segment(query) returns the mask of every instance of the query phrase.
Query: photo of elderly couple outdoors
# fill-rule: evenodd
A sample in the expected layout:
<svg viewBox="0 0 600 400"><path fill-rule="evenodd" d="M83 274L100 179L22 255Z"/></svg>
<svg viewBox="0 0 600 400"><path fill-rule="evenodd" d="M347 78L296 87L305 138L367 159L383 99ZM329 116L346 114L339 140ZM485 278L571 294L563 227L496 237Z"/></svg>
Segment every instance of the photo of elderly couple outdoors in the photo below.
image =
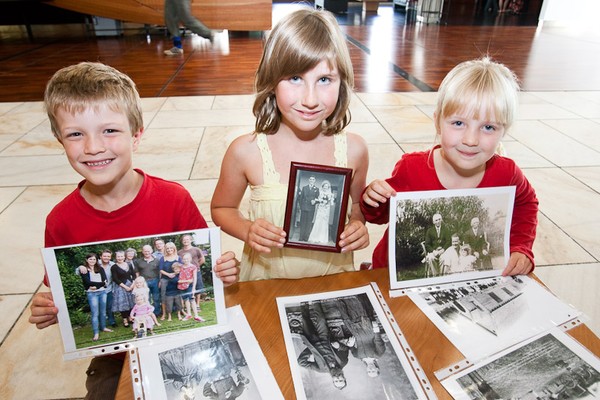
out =
<svg viewBox="0 0 600 400"><path fill-rule="evenodd" d="M64 296L76 349L116 342L217 324L217 313L214 298L211 244L206 234L206 240L197 238L196 233L185 233L83 245L54 249L54 260L56 264L49 268L49 276L57 268L63 293L55 293L58 289L52 286L54 298ZM46 262L47 267L54 262Z"/></svg>
<svg viewBox="0 0 600 400"><path fill-rule="evenodd" d="M458 273L497 270L503 269L506 262L505 258L511 214L511 192L500 192L476 195L462 195L438 197L417 198L414 191L412 198L396 199L395 206L395 246L389 246L393 256L390 264L395 265L398 281L428 278L441 277Z"/></svg>

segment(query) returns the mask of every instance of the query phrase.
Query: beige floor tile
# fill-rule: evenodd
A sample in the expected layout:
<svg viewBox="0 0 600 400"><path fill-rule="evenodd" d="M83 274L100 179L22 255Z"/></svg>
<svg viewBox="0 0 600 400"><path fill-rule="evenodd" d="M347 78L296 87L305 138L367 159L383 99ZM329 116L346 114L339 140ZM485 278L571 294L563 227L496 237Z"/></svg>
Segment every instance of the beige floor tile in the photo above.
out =
<svg viewBox="0 0 600 400"><path fill-rule="evenodd" d="M18 107L24 103L20 102L0 102L0 116L13 111Z"/></svg>
<svg viewBox="0 0 600 400"><path fill-rule="evenodd" d="M153 120L149 127L154 128L180 128L191 127L214 126L249 125L253 126L255 119L250 109L240 109L238 110L205 110L183 111L160 111Z"/></svg>
<svg viewBox="0 0 600 400"><path fill-rule="evenodd" d="M148 129L142 139L142 141L134 157L134 165L139 168L152 175L158 176L164 179L175 180L188 179L197 156L197 149L201 142L204 132L204 128L176 128L168 129Z"/></svg>
<svg viewBox="0 0 600 400"><path fill-rule="evenodd" d="M216 110L220 109L229 110L233 109L252 110L255 98L255 95L234 95L232 96L215 96L215 99L212 108Z"/></svg>
<svg viewBox="0 0 600 400"><path fill-rule="evenodd" d="M49 121L46 120L34 128L26 134L17 138L14 142L0 153L0 156L8 156L12 157L21 156L60 155L64 153L63 147L54 136L51 131L50 125Z"/></svg>
<svg viewBox="0 0 600 400"><path fill-rule="evenodd" d="M382 144L386 143L391 144L396 144L392 138L379 123L367 123L351 122L346 131L357 134L363 137L368 144Z"/></svg>
<svg viewBox="0 0 600 400"><path fill-rule="evenodd" d="M82 398L86 392L85 388L86 370L89 363L88 359L63 361L63 347L59 330L57 325L41 330L37 329L27 321L29 314L27 310L15 325L13 329L0 348L0 359L2 363L0 370L0 398L15 400Z"/></svg>
<svg viewBox="0 0 600 400"><path fill-rule="evenodd" d="M580 95L581 92L537 92L536 95L546 101L562 108L584 118L600 118L600 101L590 101L590 99Z"/></svg>
<svg viewBox="0 0 600 400"><path fill-rule="evenodd" d="M600 136L598 133L600 129L600 122L586 119L577 119L575 120L543 120L544 123L551 126L555 129L584 145L589 147L600 153ZM600 154L597 161L600 163ZM600 105L596 106L600 109Z"/></svg>
<svg viewBox="0 0 600 400"><path fill-rule="evenodd" d="M219 177L222 160L225 153L228 147L234 139L242 135L248 134L253 131L253 127L249 125L242 126L213 126L206 128L202 142L196 158L190 178L193 179L215 179Z"/></svg>
<svg viewBox="0 0 600 400"><path fill-rule="evenodd" d="M578 179L582 182L590 187L595 191L600 193L600 166L595 167L584 167L570 168L566 168L563 170Z"/></svg>
<svg viewBox="0 0 600 400"><path fill-rule="evenodd" d="M70 166L64 155L49 155L45 156L3 157L0 157L0 186L46 185L65 184L77 184L82 178Z"/></svg>
<svg viewBox="0 0 600 400"><path fill-rule="evenodd" d="M152 115L160 110L168 99L163 97L150 97L141 99L142 103L142 109L144 113L148 113Z"/></svg>
<svg viewBox="0 0 600 400"><path fill-rule="evenodd" d="M559 169L535 169L526 171L528 178L535 189L540 203L540 210L554 223L560 226L562 230L592 254L596 259L600 259L600 243L598 239L600 235L600 214L597 209L600 202L600 195Z"/></svg>
<svg viewBox="0 0 600 400"><path fill-rule="evenodd" d="M398 143L432 141L435 136L435 128L431 119L415 106L393 107L376 106L378 107L370 107L374 114L382 125Z"/></svg>
<svg viewBox="0 0 600 400"><path fill-rule="evenodd" d="M211 221L210 202L211 204L212 195L218 179L203 179L201 180L188 180L180 182L191 194L205 220Z"/></svg>
<svg viewBox="0 0 600 400"><path fill-rule="evenodd" d="M536 238L534 244L533 250L535 257L536 265L539 266L594 262L595 260L593 256L567 234L558 226L549 220L543 213L539 213L538 218L538 224Z"/></svg>
<svg viewBox="0 0 600 400"><path fill-rule="evenodd" d="M369 168L367 176L367 184L376 179L385 179L391 176L391 174L396 163L401 157L403 153L397 145L381 144L368 144L369 154Z"/></svg>
<svg viewBox="0 0 600 400"><path fill-rule="evenodd" d="M27 188L24 187L0 187L0 214Z"/></svg>
<svg viewBox="0 0 600 400"><path fill-rule="evenodd" d="M600 304L600 292L598 289L598 282L600 282L600 264L596 263L590 263L588 264L549 266L536 269L535 273L549 288L558 297L582 312L590 318L586 323L594 332L595 334L600 336L600 309L597 304Z"/></svg>
<svg viewBox="0 0 600 400"><path fill-rule="evenodd" d="M517 141L504 140L503 144L505 152L505 156L514 160L521 169L529 168L550 167L554 167L554 165L546 159L535 152L528 147Z"/></svg>
<svg viewBox="0 0 600 400"><path fill-rule="evenodd" d="M600 153L562 133L541 121L518 121L510 135L517 140L554 164L558 166L575 166L600 165Z"/></svg>
<svg viewBox="0 0 600 400"><path fill-rule="evenodd" d="M552 119L572 119L580 117L580 116L568 110L552 104L536 103L526 103L520 105L517 117L520 120L529 120Z"/></svg>
<svg viewBox="0 0 600 400"><path fill-rule="evenodd" d="M27 323L26 304L42 280L43 267L39 250L42 246L45 216L55 204L75 188L81 177L72 171L58 144L52 137L41 102L0 103L0 217L0 242L8 244L24 266L18 275L5 273L14 269L12 259L0 259L0 270L5 272L0 283L0 313L5 317L0 325L0 337L7 335L0 349L0 399L39 399L43 389L44 398L73 398L83 396L85 375L88 360L62 362L62 341L56 326L40 332ZM600 119L587 104L600 104L600 91L571 93L559 92L524 92L520 94L521 108L518 121L504 141L508 153L522 168L536 190L540 201L538 236L534 246L537 265L536 274L561 298L587 314L592 319L587 323L600 334L600 313L597 308L599 294L600 224L600 166L598 130ZM238 136L252 132L255 123L251 110L254 96L203 96L199 97L143 98L146 131L133 163L151 174L178 181L187 188L211 227L210 203L224 154L229 144ZM388 178L403 153L430 149L436 138L432 117L437 93L358 93L352 99L353 120L347 131L363 135L369 147L370 163L367 181ZM371 259L372 252L387 226L367 224L370 234L370 246L355 253L355 265ZM222 251L233 250L240 260L244 243L222 232ZM241 212L247 215L248 190L242 202ZM49 369L56 376L66 376L70 379L47 379ZM39 348L31 343L43 343L44 351Z"/></svg>
<svg viewBox="0 0 600 400"><path fill-rule="evenodd" d="M46 121L47 117L44 112L20 112L22 106L17 108L17 111L12 111L1 116L0 117L0 135L4 135L25 134L40 124Z"/></svg>
<svg viewBox="0 0 600 400"><path fill-rule="evenodd" d="M394 140L399 143L420 143L427 142L431 143L435 140L436 134L435 128L432 122L428 121L429 122L407 122L394 124L393 127L390 123L386 128Z"/></svg>
<svg viewBox="0 0 600 400"><path fill-rule="evenodd" d="M0 215L0 227L6 227L0 230L0 242L10 244L10 250L19 255L19 262L22 266L17 274L5 273L3 278L0 282L0 294L33 293L41 282L43 278L44 272L40 251L43 246L43 241L45 218L55 204L73 190L74 186L52 186L48 187L31 187L26 190L6 209ZM0 262L0 271L12 271L15 267L15 261L10 258L3 258Z"/></svg>
<svg viewBox="0 0 600 400"><path fill-rule="evenodd" d="M210 110L214 102L215 98L214 96L181 96L179 97L170 97L165 101L160 110L161 111L182 111L205 110Z"/></svg>
<svg viewBox="0 0 600 400"><path fill-rule="evenodd" d="M533 92L531 91L527 92L523 91L519 93L519 103L520 105L525 104L547 104L547 101L545 100L540 96L537 94L543 94L543 92Z"/></svg>
<svg viewBox="0 0 600 400"><path fill-rule="evenodd" d="M368 106L404 106L411 105L430 104L433 102L428 96L418 96L422 93L357 93L358 97Z"/></svg>
<svg viewBox="0 0 600 400"><path fill-rule="evenodd" d="M27 313L26 308L31 297L30 295L14 294L16 295L0 295L0 312L3 317L0 320L0 344L5 340L6 336L15 323L23 312Z"/></svg>
<svg viewBox="0 0 600 400"><path fill-rule="evenodd" d="M351 122L362 123L373 123L377 122L376 118L371 112L358 97L354 96L352 99L350 104Z"/></svg>

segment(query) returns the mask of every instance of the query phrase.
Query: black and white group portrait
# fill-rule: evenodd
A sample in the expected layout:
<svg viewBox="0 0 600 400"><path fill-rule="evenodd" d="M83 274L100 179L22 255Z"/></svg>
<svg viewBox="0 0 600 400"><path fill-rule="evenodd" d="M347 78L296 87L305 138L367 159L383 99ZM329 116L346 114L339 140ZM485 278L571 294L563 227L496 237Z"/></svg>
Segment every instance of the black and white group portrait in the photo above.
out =
<svg viewBox="0 0 600 400"><path fill-rule="evenodd" d="M512 214L512 197L510 188L496 188L484 191L480 189L463 191L418 192L399 193L390 204L390 232L395 233L390 238L390 265L395 267L395 278L399 281L447 277L459 273L479 272L504 269L508 258L508 239Z"/></svg>
<svg viewBox="0 0 600 400"><path fill-rule="evenodd" d="M337 251L337 244L345 219L349 188L349 170L335 167L322 168L310 167L309 163L302 167L296 167L293 163L289 189L284 229L288 232L288 246L314 248L320 248L324 250Z"/></svg>
<svg viewBox="0 0 600 400"><path fill-rule="evenodd" d="M285 323L284 330L289 336L288 351L298 399L315 399L332 398L339 399L391 398L402 399L418 399L420 392L416 391L391 340L395 340L393 332L388 332L366 293L294 302L285 304Z"/></svg>

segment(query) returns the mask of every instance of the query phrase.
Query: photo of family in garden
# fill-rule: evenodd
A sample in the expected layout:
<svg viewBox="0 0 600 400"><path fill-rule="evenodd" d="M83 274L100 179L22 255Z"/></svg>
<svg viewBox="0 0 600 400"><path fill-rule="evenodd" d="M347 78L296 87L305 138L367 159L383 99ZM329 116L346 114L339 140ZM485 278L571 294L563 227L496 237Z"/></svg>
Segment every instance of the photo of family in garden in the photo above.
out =
<svg viewBox="0 0 600 400"><path fill-rule="evenodd" d="M349 179L351 170L343 169L333 172L336 168L330 167L321 171L317 168L294 168L294 164L292 164L296 179L294 183L290 184L288 204L284 228L289 234L287 245L292 245L296 247L310 247L320 246L331 251L336 251L342 227L345 221L344 213L347 206L349 186Z"/></svg>
<svg viewBox="0 0 600 400"><path fill-rule="evenodd" d="M390 226L395 234L390 240L390 264L396 266L393 281L406 281L419 279L438 278L431 281L443 282L449 279L455 280L451 275L462 273L502 270L507 262L510 226L512 216L513 188L494 188L490 190L474 189L463 191L451 191L429 192L414 192L400 193L390 202Z"/></svg>
<svg viewBox="0 0 600 400"><path fill-rule="evenodd" d="M213 287L212 258L214 244L208 229L185 233L176 233L109 242L87 244L44 250L44 257L55 299L59 299L59 320L67 351L72 340L75 349L98 346L218 324L215 296L223 299L222 286ZM65 304L68 316L61 315L60 304ZM52 278L56 279L58 273L59 285L53 285ZM64 324L71 337L65 338Z"/></svg>
<svg viewBox="0 0 600 400"><path fill-rule="evenodd" d="M374 398L419 399L425 397L392 330L382 313L377 311L367 292L357 292L346 295L333 294L329 298L327 293L291 298L279 298L278 300L288 355L298 399L320 399L326 398L345 399ZM382 310L375 299L376 306Z"/></svg>

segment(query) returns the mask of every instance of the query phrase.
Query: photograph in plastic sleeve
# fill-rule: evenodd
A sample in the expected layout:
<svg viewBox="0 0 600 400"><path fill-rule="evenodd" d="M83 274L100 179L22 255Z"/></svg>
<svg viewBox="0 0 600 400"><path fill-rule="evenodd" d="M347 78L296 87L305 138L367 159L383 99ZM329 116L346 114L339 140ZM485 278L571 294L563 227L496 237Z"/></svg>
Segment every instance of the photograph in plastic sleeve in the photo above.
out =
<svg viewBox="0 0 600 400"><path fill-rule="evenodd" d="M487 277L500 275L507 264L509 257L509 238L515 192L515 187L496 187L490 188L413 192L399 193L390 199L390 213L388 245L389 255L390 289L396 289Z"/></svg>
<svg viewBox="0 0 600 400"><path fill-rule="evenodd" d="M492 358L455 374L441 381L442 384L454 399L519 399L523 400L578 399L596 399L600 397L600 360L568 335L559 330L555 329L503 352Z"/></svg>
<svg viewBox="0 0 600 400"><path fill-rule="evenodd" d="M371 287L367 286L361 288L302 296L277 298L277 302L297 399L378 399L382 398L405 399L422 399L426 396Z"/></svg>
<svg viewBox="0 0 600 400"><path fill-rule="evenodd" d="M216 326L200 332L184 333L169 338L164 337L139 347L138 352L144 400L185 399L225 399L234 400L283 399L281 392L240 306L227 308L228 321L227 325Z"/></svg>
<svg viewBox="0 0 600 400"><path fill-rule="evenodd" d="M54 301L58 309L58 320L67 359L124 350L114 345L120 343L132 343L154 336L210 326L225 322L225 307L222 281L214 276L212 269L221 253L220 246L220 232L218 228L213 228L101 242L48 248L42 250L45 265Z"/></svg>
<svg viewBox="0 0 600 400"><path fill-rule="evenodd" d="M409 297L430 319L465 357L473 361L497 352L512 345L578 317L581 313L558 298L535 281L527 276L489 278L473 281L452 283L431 288L407 291Z"/></svg>

